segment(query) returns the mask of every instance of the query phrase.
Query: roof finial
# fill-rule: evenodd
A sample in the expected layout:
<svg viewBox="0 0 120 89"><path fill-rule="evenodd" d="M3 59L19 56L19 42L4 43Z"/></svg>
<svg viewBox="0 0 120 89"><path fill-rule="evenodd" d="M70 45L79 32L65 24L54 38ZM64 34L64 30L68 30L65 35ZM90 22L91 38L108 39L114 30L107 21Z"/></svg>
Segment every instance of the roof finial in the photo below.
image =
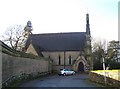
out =
<svg viewBox="0 0 120 89"><path fill-rule="evenodd" d="M87 12L86 17L86 33L89 34L90 34L90 29L89 18L89 14Z"/></svg>
<svg viewBox="0 0 120 89"><path fill-rule="evenodd" d="M27 24L24 29L27 34L32 34L32 30L33 30L31 21L29 20L27 23Z"/></svg>

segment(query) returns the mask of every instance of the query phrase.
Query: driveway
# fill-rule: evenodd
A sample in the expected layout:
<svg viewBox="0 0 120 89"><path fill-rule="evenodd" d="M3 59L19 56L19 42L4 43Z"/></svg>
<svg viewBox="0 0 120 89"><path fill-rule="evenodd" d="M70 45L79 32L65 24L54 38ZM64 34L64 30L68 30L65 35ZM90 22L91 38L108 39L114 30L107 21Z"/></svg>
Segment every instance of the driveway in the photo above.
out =
<svg viewBox="0 0 120 89"><path fill-rule="evenodd" d="M17 87L101 87L103 86L92 82L91 83L88 79L87 80L88 76L87 74L82 74L78 73L74 75L64 76L60 76L56 74L57 75L51 75L38 79L30 81L24 83Z"/></svg>

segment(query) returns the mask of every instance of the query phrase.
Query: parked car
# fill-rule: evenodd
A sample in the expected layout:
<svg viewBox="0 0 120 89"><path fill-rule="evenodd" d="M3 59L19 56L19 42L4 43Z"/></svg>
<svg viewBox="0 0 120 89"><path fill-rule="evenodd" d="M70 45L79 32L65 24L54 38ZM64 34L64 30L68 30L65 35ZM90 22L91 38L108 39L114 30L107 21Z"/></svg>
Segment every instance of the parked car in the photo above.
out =
<svg viewBox="0 0 120 89"><path fill-rule="evenodd" d="M61 75L65 75L63 76L68 75L74 75L75 73L75 71L67 69L61 69L59 73L57 74Z"/></svg>

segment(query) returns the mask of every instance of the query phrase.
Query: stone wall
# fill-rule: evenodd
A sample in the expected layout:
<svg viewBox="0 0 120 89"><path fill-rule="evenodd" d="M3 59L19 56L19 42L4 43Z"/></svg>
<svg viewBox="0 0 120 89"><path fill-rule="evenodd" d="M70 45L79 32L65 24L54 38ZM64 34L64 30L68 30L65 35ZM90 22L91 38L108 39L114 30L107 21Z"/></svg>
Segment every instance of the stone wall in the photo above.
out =
<svg viewBox="0 0 120 89"><path fill-rule="evenodd" d="M85 53L84 52L76 51L45 51L40 53L42 53L42 54L45 58L49 58L53 60L53 71L55 72L59 72L61 68L62 69L65 68L75 70L73 71L78 71L78 66L79 62L78 60L77 66L75 63L78 58L78 56L79 58L81 54L82 55L87 63L86 63L83 61L85 68L84 66L84 70L88 70L90 66L88 66L88 62L85 58ZM35 49L34 45L30 44L27 49L26 52L27 53L33 54L38 56L39 55ZM82 61L82 58L81 59Z"/></svg>
<svg viewBox="0 0 120 89"><path fill-rule="evenodd" d="M106 83L105 85L104 76L93 72L90 72L89 74L89 78L91 81L99 83L107 86L114 87L119 87L120 85L120 81L114 79L109 77L106 77Z"/></svg>
<svg viewBox="0 0 120 89"><path fill-rule="evenodd" d="M80 53L79 51L68 51L62 52L64 51L60 52L43 52L41 53L45 56L43 57L49 58L49 56L52 60L53 58L54 63L53 61L53 65L59 65L58 58L59 60L59 55L61 60L61 65L64 65L64 55L65 57L65 65L69 65L69 56L71 56L71 61L73 65L74 60L76 60Z"/></svg>
<svg viewBox="0 0 120 89"><path fill-rule="evenodd" d="M26 51L26 53L30 53L38 56L38 54L32 44L30 44Z"/></svg>
<svg viewBox="0 0 120 89"><path fill-rule="evenodd" d="M2 53L2 80L3 86L6 86L10 84L7 82L14 80L15 78L19 78L21 76L25 78L26 77L30 75L30 76L34 77L39 75L43 73L50 73L52 70L52 62L41 57L42 58L33 59L20 57L16 57L8 55L9 54Z"/></svg>
<svg viewBox="0 0 120 89"><path fill-rule="evenodd" d="M59 72L59 70L65 68L72 69L72 66L73 64L76 60L80 54L80 52L78 51L64 51L66 52L60 51L62 52L42 52L42 53L45 58L49 58L50 57L53 61L53 70ZM71 56L71 64L69 64L69 56ZM60 57L60 65L59 62L59 55ZM64 62L64 60L65 60L65 61ZM64 67L64 65L65 65L65 66Z"/></svg>

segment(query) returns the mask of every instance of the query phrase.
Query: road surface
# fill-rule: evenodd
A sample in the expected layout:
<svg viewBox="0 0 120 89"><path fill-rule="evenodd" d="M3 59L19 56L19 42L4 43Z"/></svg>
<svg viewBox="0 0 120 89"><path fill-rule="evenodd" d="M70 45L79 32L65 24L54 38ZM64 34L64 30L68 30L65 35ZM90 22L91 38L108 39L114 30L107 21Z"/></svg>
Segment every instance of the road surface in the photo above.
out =
<svg viewBox="0 0 120 89"><path fill-rule="evenodd" d="M82 74L78 73L74 75L64 76L60 76L56 74L57 75L51 75L38 79L30 81L25 82L17 87L103 87L103 86L89 81L87 78L88 78L88 74Z"/></svg>

